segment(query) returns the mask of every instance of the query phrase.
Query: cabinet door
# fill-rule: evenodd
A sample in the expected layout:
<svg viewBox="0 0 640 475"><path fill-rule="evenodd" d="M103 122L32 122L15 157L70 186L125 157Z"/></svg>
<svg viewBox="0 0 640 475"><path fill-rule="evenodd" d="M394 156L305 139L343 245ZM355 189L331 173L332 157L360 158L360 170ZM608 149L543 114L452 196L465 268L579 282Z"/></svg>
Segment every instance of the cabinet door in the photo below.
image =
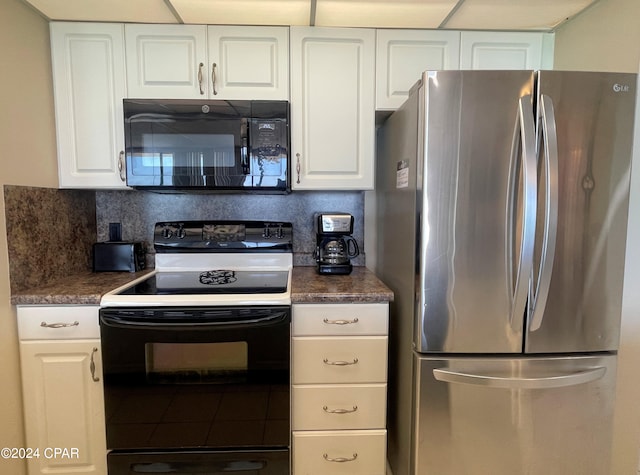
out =
<svg viewBox="0 0 640 475"><path fill-rule="evenodd" d="M437 70L458 69L460 57L460 32L449 31L409 30L382 29L377 31L376 62L376 110L395 110L405 101L408 96L410 88L420 79L421 73L427 70Z"/></svg>
<svg viewBox="0 0 640 475"><path fill-rule="evenodd" d="M126 94L123 26L116 24L52 22L50 26L56 122L59 182L61 188L126 188L124 173L124 131L122 101Z"/></svg>
<svg viewBox="0 0 640 475"><path fill-rule="evenodd" d="M128 98L191 98L195 99L207 97L207 91L209 86L206 51L206 27L201 25L147 25L131 24L125 26L125 35L127 66L127 78Z"/></svg>
<svg viewBox="0 0 640 475"><path fill-rule="evenodd" d="M461 32L460 69L492 69L496 70L509 69L538 69L549 66L545 58L553 54L552 36L548 37L545 33L525 32Z"/></svg>
<svg viewBox="0 0 640 475"><path fill-rule="evenodd" d="M375 122L374 117L375 31L370 29L291 27L291 118L292 166L294 170L292 184L293 189L332 189L353 190L373 188Z"/></svg>
<svg viewBox="0 0 640 475"><path fill-rule="evenodd" d="M209 96L213 99L240 99L289 100L288 40L288 27L248 27L226 26L209 26L207 32L210 81Z"/></svg>
<svg viewBox="0 0 640 475"><path fill-rule="evenodd" d="M102 372L99 355L100 341L95 340L55 341L29 341L20 343L23 388L26 446L40 449L40 457L28 459L29 474L106 474L106 446ZM55 455L50 449L68 449L69 451Z"/></svg>

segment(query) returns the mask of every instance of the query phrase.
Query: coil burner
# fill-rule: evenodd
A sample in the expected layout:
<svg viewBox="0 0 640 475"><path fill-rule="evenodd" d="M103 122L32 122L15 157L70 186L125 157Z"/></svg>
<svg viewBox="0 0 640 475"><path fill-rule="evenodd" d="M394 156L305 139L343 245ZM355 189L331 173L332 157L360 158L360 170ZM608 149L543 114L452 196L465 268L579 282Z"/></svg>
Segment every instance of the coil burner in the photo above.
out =
<svg viewBox="0 0 640 475"><path fill-rule="evenodd" d="M228 284L238 281L234 271L228 270L212 270L210 271L206 271L201 273L199 277L199 283L207 285L221 285Z"/></svg>

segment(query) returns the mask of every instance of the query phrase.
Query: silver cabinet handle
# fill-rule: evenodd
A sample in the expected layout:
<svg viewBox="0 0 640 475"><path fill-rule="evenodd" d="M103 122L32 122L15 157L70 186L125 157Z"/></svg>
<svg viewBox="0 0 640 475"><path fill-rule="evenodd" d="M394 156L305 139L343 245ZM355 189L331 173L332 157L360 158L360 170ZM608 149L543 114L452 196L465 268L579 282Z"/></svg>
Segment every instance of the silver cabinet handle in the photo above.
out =
<svg viewBox="0 0 640 475"><path fill-rule="evenodd" d="M43 321L40 325L42 327L58 329L59 328L64 328L68 327L79 326L79 322L77 321L72 322L74 323L47 323Z"/></svg>
<svg viewBox="0 0 640 475"><path fill-rule="evenodd" d="M338 409L329 409L327 405L323 406L323 411L329 414L347 414L356 412L359 408L357 406L353 406L352 409L336 408Z"/></svg>
<svg viewBox="0 0 640 475"><path fill-rule="evenodd" d="M330 361L326 358L323 358L323 363L327 365L340 366L345 366L354 365L358 363L359 362L358 358L355 358L351 361Z"/></svg>
<svg viewBox="0 0 640 475"><path fill-rule="evenodd" d="M216 63L212 63L212 86L213 94L217 96L218 92L216 88L216 84L217 78L216 71L217 65Z"/></svg>
<svg viewBox="0 0 640 475"><path fill-rule="evenodd" d="M300 154L298 153L296 153L296 169L297 179L296 183L299 184L300 184L300 175L301 169L300 158Z"/></svg>
<svg viewBox="0 0 640 475"><path fill-rule="evenodd" d="M588 383L600 379L606 374L606 367L597 367L572 373L560 374L547 377L512 377L487 375L458 372L449 368L433 369L433 375L436 380L449 383L468 384L495 388L516 389L545 389L565 387Z"/></svg>
<svg viewBox="0 0 640 475"><path fill-rule="evenodd" d="M322 455L324 459L329 462L334 462L338 463L351 462L356 460L358 456L358 455L359 454L355 453L350 458L346 457L338 457L334 458L330 457L326 453Z"/></svg>
<svg viewBox="0 0 640 475"><path fill-rule="evenodd" d="M204 65L203 63L199 63L198 73L197 74L200 94L203 95L205 94L203 87L203 71Z"/></svg>
<svg viewBox="0 0 640 475"><path fill-rule="evenodd" d="M323 321L325 324L340 325L346 325L355 324L359 322L359 320L357 317L351 320L344 320L340 319L336 320L329 320L328 318L324 318Z"/></svg>
<svg viewBox="0 0 640 475"><path fill-rule="evenodd" d="M119 174L121 181L125 182L126 181L126 177L124 171L125 168L124 163L125 152L124 151L120 151L118 161L118 168Z"/></svg>
<svg viewBox="0 0 640 475"><path fill-rule="evenodd" d="M96 367L94 359L94 355L98 352L98 348L94 347L92 350L90 361L90 369L92 380L95 382L99 382L100 378L96 376Z"/></svg>

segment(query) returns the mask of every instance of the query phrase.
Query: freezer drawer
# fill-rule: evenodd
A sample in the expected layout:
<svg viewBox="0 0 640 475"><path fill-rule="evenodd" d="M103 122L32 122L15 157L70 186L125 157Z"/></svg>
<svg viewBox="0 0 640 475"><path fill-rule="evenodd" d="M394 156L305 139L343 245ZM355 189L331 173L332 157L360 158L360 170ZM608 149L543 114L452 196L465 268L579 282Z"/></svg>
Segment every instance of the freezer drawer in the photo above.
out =
<svg viewBox="0 0 640 475"><path fill-rule="evenodd" d="M426 358L414 353L416 399L413 438L412 475L524 475L609 474L616 364L616 355L573 357L517 358Z"/></svg>

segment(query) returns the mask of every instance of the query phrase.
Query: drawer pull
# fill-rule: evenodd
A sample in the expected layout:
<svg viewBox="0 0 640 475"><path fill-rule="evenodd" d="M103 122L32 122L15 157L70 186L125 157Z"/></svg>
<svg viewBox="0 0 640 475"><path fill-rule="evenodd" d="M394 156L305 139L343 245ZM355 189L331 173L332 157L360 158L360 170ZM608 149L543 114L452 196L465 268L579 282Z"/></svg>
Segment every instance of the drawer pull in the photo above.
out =
<svg viewBox="0 0 640 475"><path fill-rule="evenodd" d="M347 414L356 412L359 408L357 406L353 406L352 409L336 408L338 409L330 409L326 406L323 406L323 411L329 414Z"/></svg>
<svg viewBox="0 0 640 475"><path fill-rule="evenodd" d="M328 456L326 453L322 455L324 459L329 462L334 462L338 463L351 462L356 460L358 456L355 452L351 458L345 457L337 457L333 458Z"/></svg>
<svg viewBox="0 0 640 475"><path fill-rule="evenodd" d="M340 366L345 366L354 365L358 363L359 362L358 358L355 358L351 361L330 361L326 358L323 358L323 363L327 365Z"/></svg>
<svg viewBox="0 0 640 475"><path fill-rule="evenodd" d="M352 320L330 320L326 318L322 319L325 324L340 325L346 325L358 323L359 319L357 317Z"/></svg>
<svg viewBox="0 0 640 475"><path fill-rule="evenodd" d="M64 328L68 327L79 326L79 322L77 321L72 322L74 323L47 323L43 321L40 325L41 327L52 328Z"/></svg>

